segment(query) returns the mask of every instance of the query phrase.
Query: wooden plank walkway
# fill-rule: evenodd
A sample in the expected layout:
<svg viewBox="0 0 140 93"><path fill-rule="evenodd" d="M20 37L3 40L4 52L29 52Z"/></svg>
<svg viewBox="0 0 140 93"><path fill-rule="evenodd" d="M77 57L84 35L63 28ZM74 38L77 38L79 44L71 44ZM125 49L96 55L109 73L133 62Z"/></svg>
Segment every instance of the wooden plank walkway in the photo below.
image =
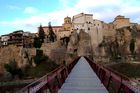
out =
<svg viewBox="0 0 140 93"><path fill-rule="evenodd" d="M81 57L78 62L72 70L65 82L61 88L58 93L108 93L108 92L99 79L88 63L84 57Z"/></svg>

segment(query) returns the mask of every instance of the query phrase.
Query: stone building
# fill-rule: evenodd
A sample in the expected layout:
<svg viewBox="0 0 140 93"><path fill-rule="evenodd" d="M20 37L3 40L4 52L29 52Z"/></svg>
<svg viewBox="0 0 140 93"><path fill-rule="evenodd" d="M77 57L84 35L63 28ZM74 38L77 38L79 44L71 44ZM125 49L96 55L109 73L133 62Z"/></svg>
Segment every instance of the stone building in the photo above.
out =
<svg viewBox="0 0 140 93"><path fill-rule="evenodd" d="M29 32L23 32L23 46L24 48L28 48L33 47L34 36L35 35Z"/></svg>
<svg viewBox="0 0 140 93"><path fill-rule="evenodd" d="M97 51L94 53L97 53L98 49L97 49L99 44L102 42L103 38L103 21L97 20L98 19L93 19L93 15L92 14L88 14L80 13L80 14L73 16L72 23L72 30L76 30L79 34L79 31L84 31L88 33L91 39L90 42L90 46L92 47L93 51Z"/></svg>
<svg viewBox="0 0 140 93"><path fill-rule="evenodd" d="M9 38L10 37L8 41L9 46L10 45L23 46L23 31L21 30L17 31L14 32L9 34Z"/></svg>
<svg viewBox="0 0 140 93"><path fill-rule="evenodd" d="M20 31L15 31L7 35L0 36L2 37L1 42L2 42L2 46L11 45L19 46L26 47L31 47L33 42L33 37L30 32L25 32L22 30L18 30Z"/></svg>
<svg viewBox="0 0 140 93"><path fill-rule="evenodd" d="M64 24L63 22L62 26L52 26L53 31L57 37L57 40L59 40L64 37L69 37L69 36L71 33L71 27L72 25L71 18L67 16L67 17L64 18ZM49 26L44 26L42 27L46 35L46 37L49 33Z"/></svg>
<svg viewBox="0 0 140 93"><path fill-rule="evenodd" d="M99 20L95 19L93 19L93 22L90 33L92 45L95 47L96 47L102 42L103 38L103 22Z"/></svg>
<svg viewBox="0 0 140 93"><path fill-rule="evenodd" d="M71 18L67 16L67 17L64 18L64 22L63 27L62 29L68 31L72 30L71 29L72 24L71 19Z"/></svg>
<svg viewBox="0 0 140 93"><path fill-rule="evenodd" d="M8 45L8 41L10 38L8 34L7 35L3 35L1 36L1 40L2 46L7 46Z"/></svg>
<svg viewBox="0 0 140 93"><path fill-rule="evenodd" d="M82 30L88 33L89 33L89 34L91 38L91 44L95 46L96 46L100 43L102 42L103 38L103 21L97 20L98 19L93 19L93 15L92 14L88 14L80 13L80 14L73 16L72 23L72 30L77 30L78 33L81 29Z"/></svg>
<svg viewBox="0 0 140 93"><path fill-rule="evenodd" d="M82 13L78 14L74 16L73 15L72 24L72 30L77 30L78 33L81 29L85 31L86 32L87 32L91 31L91 27L93 22L93 15L91 14L87 14Z"/></svg>
<svg viewBox="0 0 140 93"><path fill-rule="evenodd" d="M64 22L62 28L59 32L58 35L58 39L64 38L65 37L69 37L71 34L72 29L71 31L72 25L71 18L67 16L67 17L64 18Z"/></svg>
<svg viewBox="0 0 140 93"><path fill-rule="evenodd" d="M129 18L125 18L125 16L118 15L114 20L113 23L115 25L116 29L121 28L126 26L130 26L130 23Z"/></svg>
<svg viewBox="0 0 140 93"><path fill-rule="evenodd" d="M53 32L54 32L57 37L59 33L59 32L62 28L62 26L52 26ZM48 26L44 26L42 27L46 35L50 34L49 33L49 27Z"/></svg>

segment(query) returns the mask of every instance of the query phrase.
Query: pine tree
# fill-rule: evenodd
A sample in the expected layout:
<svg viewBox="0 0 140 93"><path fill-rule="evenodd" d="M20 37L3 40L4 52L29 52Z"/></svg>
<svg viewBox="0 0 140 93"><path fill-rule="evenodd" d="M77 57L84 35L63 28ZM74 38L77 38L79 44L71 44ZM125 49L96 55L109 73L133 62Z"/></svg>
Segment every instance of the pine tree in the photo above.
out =
<svg viewBox="0 0 140 93"><path fill-rule="evenodd" d="M40 25L38 33L39 33L39 36L41 43L44 43L45 35L45 33L42 27L42 25Z"/></svg>
<svg viewBox="0 0 140 93"><path fill-rule="evenodd" d="M36 48L40 48L42 44L39 37L35 37L34 39L33 46Z"/></svg>
<svg viewBox="0 0 140 93"><path fill-rule="evenodd" d="M135 40L133 39L131 39L130 44L130 49L132 56L134 54L135 46Z"/></svg>
<svg viewBox="0 0 140 93"><path fill-rule="evenodd" d="M49 39L52 43L53 42L56 40L56 36L54 32L53 31L51 24L51 23L50 21L48 25L49 29L48 28L49 32Z"/></svg>

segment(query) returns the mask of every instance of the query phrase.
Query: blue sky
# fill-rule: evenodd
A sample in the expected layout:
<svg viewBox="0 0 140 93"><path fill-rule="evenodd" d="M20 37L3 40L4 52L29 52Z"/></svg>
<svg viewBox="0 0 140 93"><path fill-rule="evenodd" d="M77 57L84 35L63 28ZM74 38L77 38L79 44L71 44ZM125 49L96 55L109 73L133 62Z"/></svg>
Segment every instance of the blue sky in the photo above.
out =
<svg viewBox="0 0 140 93"><path fill-rule="evenodd" d="M16 30L21 30L33 32L37 32L37 28L40 24L40 22L43 26L48 25L48 22L51 21L52 23L52 25L62 25L63 23L63 18L67 16L73 17L72 16L82 12L86 13L90 13L93 14L93 18L96 19L98 19L107 22L112 22L117 15L123 15L129 18L130 18L131 22L135 22L140 23L140 0L94 0L0 0L0 35L6 34L12 32Z"/></svg>

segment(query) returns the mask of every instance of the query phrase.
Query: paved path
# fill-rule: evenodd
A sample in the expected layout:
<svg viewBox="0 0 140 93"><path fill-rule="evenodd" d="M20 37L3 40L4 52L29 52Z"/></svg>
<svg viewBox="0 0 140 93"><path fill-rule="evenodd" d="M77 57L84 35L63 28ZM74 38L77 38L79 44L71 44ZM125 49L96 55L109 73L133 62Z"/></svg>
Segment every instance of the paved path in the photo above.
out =
<svg viewBox="0 0 140 93"><path fill-rule="evenodd" d="M59 91L59 93L108 93L107 91L96 75L95 73L90 66L84 57L81 57L77 64L75 66L72 70L72 71L69 75L62 87Z"/></svg>

